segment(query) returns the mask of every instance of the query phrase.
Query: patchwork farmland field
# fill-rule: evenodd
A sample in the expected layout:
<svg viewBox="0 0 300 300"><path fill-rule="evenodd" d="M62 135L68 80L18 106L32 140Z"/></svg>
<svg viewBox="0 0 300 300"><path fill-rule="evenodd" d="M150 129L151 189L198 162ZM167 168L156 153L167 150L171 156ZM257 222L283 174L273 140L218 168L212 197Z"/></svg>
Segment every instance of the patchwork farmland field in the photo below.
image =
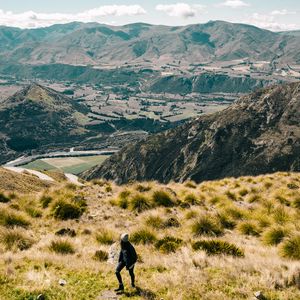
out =
<svg viewBox="0 0 300 300"><path fill-rule="evenodd" d="M42 171L58 170L67 173L75 174L76 175L89 169L94 166L102 164L109 156L107 155L98 155L100 156L95 156L73 157L53 158L49 158L41 159L34 161L24 166L24 168Z"/></svg>

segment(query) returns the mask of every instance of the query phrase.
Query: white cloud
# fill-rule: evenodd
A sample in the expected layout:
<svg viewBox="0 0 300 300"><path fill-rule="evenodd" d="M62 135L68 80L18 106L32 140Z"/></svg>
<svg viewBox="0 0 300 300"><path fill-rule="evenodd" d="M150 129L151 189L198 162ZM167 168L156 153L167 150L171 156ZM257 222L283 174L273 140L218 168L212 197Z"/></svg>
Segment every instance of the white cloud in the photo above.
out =
<svg viewBox="0 0 300 300"><path fill-rule="evenodd" d="M38 13L31 11L20 13L14 13L10 11L6 11L0 10L0 25L13 26L23 28L42 27L49 26L55 24L61 24L75 21L86 22L94 22L101 21L102 18L109 16L115 17L126 16L133 16L146 14L145 10L142 6L138 5L107 5L103 6L75 14L49 13Z"/></svg>
<svg viewBox="0 0 300 300"><path fill-rule="evenodd" d="M232 8L237 8L246 7L250 6L250 4L243 2L245 1L239 0L228 0L224 2L219 4L218 6L226 6Z"/></svg>
<svg viewBox="0 0 300 300"><path fill-rule="evenodd" d="M288 11L287 9L284 9L280 10L275 10L271 12L271 15L292 15L297 13L294 11Z"/></svg>
<svg viewBox="0 0 300 300"><path fill-rule="evenodd" d="M276 13L275 15L271 13L269 14L264 14L254 13L251 17L246 20L246 23L252 24L261 28L264 28L273 31L282 31L295 30L300 28L295 24L278 23L275 18Z"/></svg>
<svg viewBox="0 0 300 300"><path fill-rule="evenodd" d="M164 12L170 16L174 17L189 18L194 17L201 11L206 7L202 5L190 5L186 3L177 3L175 4L170 4L168 5L160 4L156 6L156 10Z"/></svg>

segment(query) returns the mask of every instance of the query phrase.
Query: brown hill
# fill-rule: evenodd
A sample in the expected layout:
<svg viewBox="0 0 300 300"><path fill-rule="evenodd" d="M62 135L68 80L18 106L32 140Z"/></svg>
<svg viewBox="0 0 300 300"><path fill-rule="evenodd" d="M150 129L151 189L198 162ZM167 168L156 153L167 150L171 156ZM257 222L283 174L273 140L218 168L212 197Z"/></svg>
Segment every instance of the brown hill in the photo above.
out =
<svg viewBox="0 0 300 300"><path fill-rule="evenodd" d="M66 144L71 140L75 142L82 137L85 133L84 125L87 120L84 114L85 107L72 102L71 99L53 90L37 84L32 84L4 101L0 105L0 137L1 135L0 150L1 155L0 162L5 161L5 157L10 157L18 152L31 151L45 146L55 145L57 146Z"/></svg>
<svg viewBox="0 0 300 300"><path fill-rule="evenodd" d="M183 181L190 179L197 181L209 180L231 176L254 175L279 171L300 171L300 82L286 85L274 86L260 90L241 99L224 111L211 115L207 115L172 130L152 136L144 141L128 146L105 162L102 166L95 168L85 174L84 178L91 179L101 177L114 180L122 184L130 181L157 180L162 182L177 181Z"/></svg>

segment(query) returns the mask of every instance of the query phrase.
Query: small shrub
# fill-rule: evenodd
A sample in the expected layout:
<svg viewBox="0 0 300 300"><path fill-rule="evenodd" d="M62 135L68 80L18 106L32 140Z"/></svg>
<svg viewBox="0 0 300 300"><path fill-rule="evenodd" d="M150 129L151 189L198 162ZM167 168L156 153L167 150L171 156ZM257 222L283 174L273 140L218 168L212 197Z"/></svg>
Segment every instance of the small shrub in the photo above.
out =
<svg viewBox="0 0 300 300"><path fill-rule="evenodd" d="M268 229L263 235L262 239L263 239L264 244L269 245L277 245L283 241L287 234L287 230L281 227L275 227Z"/></svg>
<svg viewBox="0 0 300 300"><path fill-rule="evenodd" d="M17 214L10 211L2 210L0 212L0 225L7 227L13 227L17 226L27 228L30 224L30 222L24 217L20 214Z"/></svg>
<svg viewBox="0 0 300 300"><path fill-rule="evenodd" d="M108 257L108 253L105 251L101 250L97 250L94 255L93 258L95 260L103 262L103 261L107 261L109 256Z"/></svg>
<svg viewBox="0 0 300 300"><path fill-rule="evenodd" d="M130 206L131 210L139 212L139 213L143 211L147 210L151 208L151 203L149 199L143 195L141 194L137 194L133 196L130 201Z"/></svg>
<svg viewBox="0 0 300 300"><path fill-rule="evenodd" d="M98 232L97 232L96 236L96 240L101 244L110 245L114 243L115 239L115 234L111 231L107 229L103 229Z"/></svg>
<svg viewBox="0 0 300 300"><path fill-rule="evenodd" d="M158 240L155 244L155 248L163 253L168 254L166 253L176 252L177 249L181 246L182 242L182 240L178 238L176 238L169 236L167 236L162 239Z"/></svg>
<svg viewBox="0 0 300 300"><path fill-rule="evenodd" d="M244 257L244 251L239 248L233 244L220 240L204 240L200 241L194 242L192 246L194 250L201 250L205 251L208 255L228 255L238 257Z"/></svg>
<svg viewBox="0 0 300 300"><path fill-rule="evenodd" d="M259 230L255 224L253 222L249 221L246 221L239 223L237 229L238 227L239 232L245 235L259 236Z"/></svg>
<svg viewBox="0 0 300 300"><path fill-rule="evenodd" d="M145 222L147 226L157 229L159 229L163 227L163 219L161 217L152 215L146 218L146 222Z"/></svg>
<svg viewBox="0 0 300 300"><path fill-rule="evenodd" d="M73 246L69 241L65 240L58 240L56 241L52 241L50 246L49 247L50 250L58 254L66 255L67 254L74 254L75 252L75 250Z"/></svg>
<svg viewBox="0 0 300 300"><path fill-rule="evenodd" d="M170 207L175 205L171 197L166 191L161 190L159 191L155 191L152 196L152 199L154 203L158 206Z"/></svg>
<svg viewBox="0 0 300 300"><path fill-rule="evenodd" d="M133 243L140 244L153 244L156 240L156 236L150 231L146 229L141 229L135 232L131 235L131 240Z"/></svg>
<svg viewBox="0 0 300 300"><path fill-rule="evenodd" d="M214 218L207 216L201 216L193 225L192 227L192 231L196 237L197 236L205 235L212 236L218 236L222 234L223 234L223 230L216 220Z"/></svg>
<svg viewBox="0 0 300 300"><path fill-rule="evenodd" d="M40 198L40 202L43 208L47 208L49 205L53 200L53 198L49 196L44 195Z"/></svg>
<svg viewBox="0 0 300 300"><path fill-rule="evenodd" d="M10 200L10 198L5 195L4 194L0 192L0 203L8 203Z"/></svg>
<svg viewBox="0 0 300 300"><path fill-rule="evenodd" d="M300 235L296 235L298 236L291 237L282 243L280 250L280 253L282 257L290 259L300 260Z"/></svg>
<svg viewBox="0 0 300 300"><path fill-rule="evenodd" d="M21 251L29 249L33 244L33 240L30 238L28 236L18 229L8 229L0 232L0 242L4 245L5 249L10 251L15 250L21 250Z"/></svg>
<svg viewBox="0 0 300 300"><path fill-rule="evenodd" d="M172 217L170 218L169 218L163 223L163 227L167 228L170 227L180 227L180 223L176 218Z"/></svg>
<svg viewBox="0 0 300 300"><path fill-rule="evenodd" d="M57 219L64 220L73 219L77 219L83 214L84 210L84 209L75 204L68 202L67 202L63 200L59 200L54 204L52 208L53 216Z"/></svg>

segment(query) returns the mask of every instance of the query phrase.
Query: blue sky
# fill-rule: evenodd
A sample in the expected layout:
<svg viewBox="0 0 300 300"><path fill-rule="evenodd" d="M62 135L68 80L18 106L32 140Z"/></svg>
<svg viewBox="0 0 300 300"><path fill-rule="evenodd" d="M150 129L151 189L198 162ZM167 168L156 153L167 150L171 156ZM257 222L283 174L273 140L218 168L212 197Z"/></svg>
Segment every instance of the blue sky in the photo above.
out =
<svg viewBox="0 0 300 300"><path fill-rule="evenodd" d="M24 1L16 0L0 0L0 25L14 26L25 28L30 28L47 26L58 23L65 23L73 21L92 22L104 23L114 25L120 25L137 22L145 22L153 24L176 25L183 25L195 23L204 23L210 20L223 20L227 21L252 24L260 27L275 31L300 29L300 0L294 0L188 0L184 1L160 0L150 0L146 1L130 0L115 0L111 1L101 0L28 0Z"/></svg>

